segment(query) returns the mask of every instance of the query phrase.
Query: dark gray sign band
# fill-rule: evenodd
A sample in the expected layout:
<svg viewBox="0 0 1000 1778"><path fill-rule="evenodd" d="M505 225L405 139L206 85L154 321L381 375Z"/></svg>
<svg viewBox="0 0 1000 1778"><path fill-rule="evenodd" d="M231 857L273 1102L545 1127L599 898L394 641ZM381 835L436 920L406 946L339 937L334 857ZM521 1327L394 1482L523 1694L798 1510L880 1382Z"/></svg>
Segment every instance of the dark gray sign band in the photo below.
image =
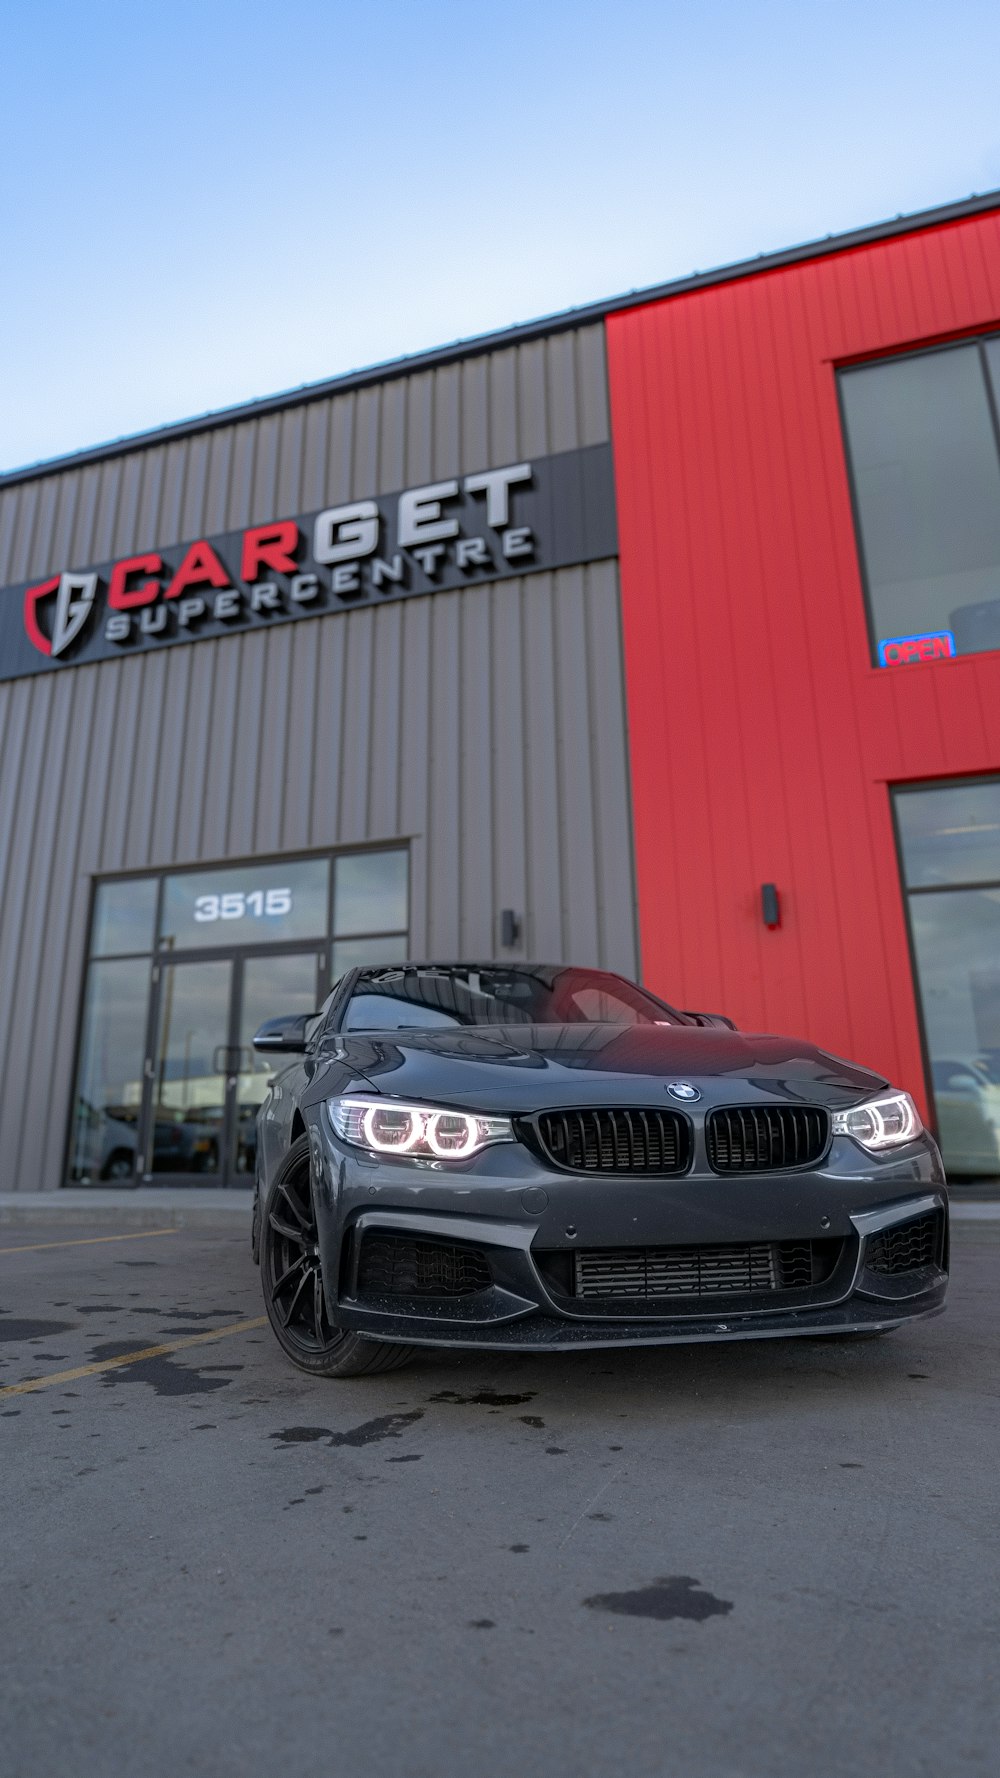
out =
<svg viewBox="0 0 1000 1778"><path fill-rule="evenodd" d="M618 554L611 445L601 444L530 461L531 476L510 485L504 525L491 525L484 492L464 485L482 478L460 478L441 510L459 526L456 535L430 545L401 546L398 540L399 494L378 498L379 544L376 552L332 564L317 563L312 554L316 513L296 517L300 540L296 576L265 571L250 585L239 581L244 529L206 538L227 572L232 586L221 591L206 585L121 612L109 611L107 594L113 561L94 566L63 563L48 577L72 573L73 583L32 603L38 632L51 640L55 623L71 638L57 654L45 654L31 639L25 624L25 593L46 577L0 590L0 681L317 615L599 560ZM149 546L162 557L164 586L186 556L191 541L171 547Z"/></svg>

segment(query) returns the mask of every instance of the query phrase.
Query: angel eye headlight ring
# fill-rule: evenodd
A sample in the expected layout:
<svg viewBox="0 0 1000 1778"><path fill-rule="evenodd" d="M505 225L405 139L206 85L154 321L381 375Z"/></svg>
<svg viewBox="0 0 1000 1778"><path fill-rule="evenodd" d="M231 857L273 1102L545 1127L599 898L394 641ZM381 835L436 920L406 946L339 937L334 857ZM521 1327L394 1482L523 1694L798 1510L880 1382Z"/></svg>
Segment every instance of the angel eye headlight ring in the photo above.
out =
<svg viewBox="0 0 1000 1778"><path fill-rule="evenodd" d="M385 1097L344 1096L328 1100L328 1115L335 1133L345 1143L380 1156L431 1159L440 1162L465 1161L492 1144L515 1140L512 1124L508 1117L405 1103Z"/></svg>

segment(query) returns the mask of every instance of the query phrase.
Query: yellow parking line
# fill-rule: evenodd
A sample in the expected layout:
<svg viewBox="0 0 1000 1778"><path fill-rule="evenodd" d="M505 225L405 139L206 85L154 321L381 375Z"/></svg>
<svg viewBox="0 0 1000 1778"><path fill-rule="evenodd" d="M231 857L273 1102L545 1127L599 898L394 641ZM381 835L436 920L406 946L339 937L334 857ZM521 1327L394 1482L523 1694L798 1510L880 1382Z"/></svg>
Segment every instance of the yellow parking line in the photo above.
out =
<svg viewBox="0 0 1000 1778"><path fill-rule="evenodd" d="M266 1316L236 1322L223 1327L152 1346L135 1352L32 1379L0 1388L0 1398L39 1390L52 1385L73 1381L175 1352L185 1348L217 1340L226 1336L258 1329L267 1324Z"/></svg>
<svg viewBox="0 0 1000 1778"><path fill-rule="evenodd" d="M137 1233L121 1234L104 1237L95 1237L83 1238L66 1241L22 1245L0 1249L0 1255L22 1252L29 1252L91 1244L101 1244L106 1242L135 1240L175 1234L182 1232L177 1228L146 1230Z"/></svg>

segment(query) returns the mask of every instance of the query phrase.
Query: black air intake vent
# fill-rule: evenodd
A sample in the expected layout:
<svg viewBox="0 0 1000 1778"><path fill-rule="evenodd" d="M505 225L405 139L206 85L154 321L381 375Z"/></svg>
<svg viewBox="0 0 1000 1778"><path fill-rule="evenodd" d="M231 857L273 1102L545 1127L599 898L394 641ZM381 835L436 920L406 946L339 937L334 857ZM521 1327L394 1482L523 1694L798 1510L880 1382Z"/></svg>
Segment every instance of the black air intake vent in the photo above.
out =
<svg viewBox="0 0 1000 1778"><path fill-rule="evenodd" d="M802 1168L816 1163L825 1152L829 1138L829 1115L819 1108L792 1106L735 1106L711 1111L706 1121L706 1139L709 1163L715 1172L729 1174Z"/></svg>
<svg viewBox="0 0 1000 1778"><path fill-rule="evenodd" d="M684 1116L667 1108L608 1108L544 1112L530 1124L543 1157L556 1167L576 1173L669 1175L683 1172L689 1164L691 1152L691 1126Z"/></svg>
<svg viewBox="0 0 1000 1778"><path fill-rule="evenodd" d="M940 1263L942 1218L940 1213L932 1211L918 1218L885 1230L868 1240L865 1263L868 1270L883 1275L895 1275L915 1271Z"/></svg>
<svg viewBox="0 0 1000 1778"><path fill-rule="evenodd" d="M491 1286L492 1278L484 1253L480 1249L460 1244L368 1233L363 1236L358 1271L358 1291L360 1295L457 1296L469 1295Z"/></svg>

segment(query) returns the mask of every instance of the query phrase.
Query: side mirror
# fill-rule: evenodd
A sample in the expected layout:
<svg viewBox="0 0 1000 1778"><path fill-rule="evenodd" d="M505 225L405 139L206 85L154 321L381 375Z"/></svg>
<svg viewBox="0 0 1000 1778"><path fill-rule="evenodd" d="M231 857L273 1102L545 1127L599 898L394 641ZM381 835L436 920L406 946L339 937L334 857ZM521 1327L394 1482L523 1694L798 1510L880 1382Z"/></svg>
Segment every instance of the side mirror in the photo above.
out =
<svg viewBox="0 0 1000 1778"><path fill-rule="evenodd" d="M694 1020L700 1027L737 1030L737 1026L731 1019L724 1015L699 1012L687 1011L685 1016Z"/></svg>
<svg viewBox="0 0 1000 1778"><path fill-rule="evenodd" d="M307 1015L290 1015L267 1020L259 1028L252 1040L254 1050L260 1052L280 1051L294 1053L305 1052Z"/></svg>

